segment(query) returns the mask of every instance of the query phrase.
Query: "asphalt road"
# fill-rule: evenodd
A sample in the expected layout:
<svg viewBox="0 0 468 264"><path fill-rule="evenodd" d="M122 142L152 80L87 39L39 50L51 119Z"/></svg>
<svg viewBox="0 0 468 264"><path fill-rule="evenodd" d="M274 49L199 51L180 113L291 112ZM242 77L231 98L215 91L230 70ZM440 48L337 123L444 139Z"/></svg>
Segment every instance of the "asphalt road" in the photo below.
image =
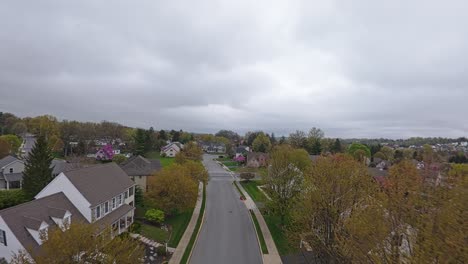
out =
<svg viewBox="0 0 468 264"><path fill-rule="evenodd" d="M207 198L204 222L189 263L196 264L204 264L208 263L223 264L253 264L262 263L261 255L254 228L250 218L249 213L246 207L240 199L238 192L232 184L233 180L229 173L228 173L213 160L216 156L205 155L203 162L210 175L210 180L207 186Z"/></svg>

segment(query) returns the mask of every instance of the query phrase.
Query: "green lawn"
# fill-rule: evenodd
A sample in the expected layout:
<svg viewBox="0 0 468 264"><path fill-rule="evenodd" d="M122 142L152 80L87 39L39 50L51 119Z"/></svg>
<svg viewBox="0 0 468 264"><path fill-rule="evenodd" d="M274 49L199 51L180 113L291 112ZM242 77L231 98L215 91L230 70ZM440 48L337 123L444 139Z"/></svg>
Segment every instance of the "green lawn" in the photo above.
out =
<svg viewBox="0 0 468 264"><path fill-rule="evenodd" d="M257 234L258 237L260 242L261 248L263 254L268 254L268 250L264 239L263 234L261 230L257 219L255 213L251 210L250 209L250 213L254 223Z"/></svg>
<svg viewBox="0 0 468 264"><path fill-rule="evenodd" d="M188 259L196 240L203 218L205 208L206 198L206 188L204 184L203 189L203 195L202 202L200 210L200 214L199 214L195 228L190 240L185 251L180 263L187 263Z"/></svg>
<svg viewBox="0 0 468 264"><path fill-rule="evenodd" d="M239 164L235 161L224 161L221 163L228 167L235 166L237 167L238 165Z"/></svg>
<svg viewBox="0 0 468 264"><path fill-rule="evenodd" d="M259 181L254 181L250 180L252 181L242 181L240 182L243 187L255 202L260 202L265 203L267 200L266 196L258 189Z"/></svg>
<svg viewBox="0 0 468 264"><path fill-rule="evenodd" d="M275 215L267 214L265 212L261 212L267 224L269 229L280 255L286 255L298 252L298 249L291 247L288 241L284 231L280 223L281 220L279 216ZM255 202L260 202L265 203L267 200L266 196L257 188L259 181L252 181L244 182L246 181L241 181L242 186Z"/></svg>
<svg viewBox="0 0 468 264"><path fill-rule="evenodd" d="M193 209L178 214L170 217L166 219L165 223L170 225L172 228L172 232L168 244L169 247L177 247L178 244L183 235L183 234L189 223L192 215Z"/></svg>
<svg viewBox="0 0 468 264"><path fill-rule="evenodd" d="M167 167L174 163L175 159L176 158L162 157L161 157L159 152L157 151L152 151L145 154L145 157L151 159L159 159L163 167Z"/></svg>
<svg viewBox="0 0 468 264"><path fill-rule="evenodd" d="M163 243L167 241L169 237L169 232L155 226L150 225L143 223L141 223L141 235L142 235L153 240L158 242Z"/></svg>

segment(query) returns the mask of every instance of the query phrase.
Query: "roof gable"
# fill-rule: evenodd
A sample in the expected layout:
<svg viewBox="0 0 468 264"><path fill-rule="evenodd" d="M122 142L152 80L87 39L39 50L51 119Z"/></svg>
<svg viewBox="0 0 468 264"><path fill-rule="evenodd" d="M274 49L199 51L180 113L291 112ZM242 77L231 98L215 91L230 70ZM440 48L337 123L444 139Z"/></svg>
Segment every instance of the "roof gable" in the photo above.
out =
<svg viewBox="0 0 468 264"><path fill-rule="evenodd" d="M107 163L105 164L74 170L71 170L63 173L83 196L84 198L90 202L91 206L95 206L123 192L128 188L129 188L135 184L122 169L116 163Z"/></svg>
<svg viewBox="0 0 468 264"><path fill-rule="evenodd" d="M1 159L0 160L0 169L16 161L18 161L22 162L21 160L17 159L17 158L10 155L5 157Z"/></svg>
<svg viewBox="0 0 468 264"><path fill-rule="evenodd" d="M34 251L30 253L36 253L40 247L36 240L32 237L27 229L38 230L42 227L46 226L54 226L56 222L51 218L56 216L49 211L51 207L62 210L68 211L71 213L72 221L77 221L86 222L86 219L62 192L58 193L41 198L9 208L0 211L0 215L19 242L26 248L30 248Z"/></svg>
<svg viewBox="0 0 468 264"><path fill-rule="evenodd" d="M147 176L151 175L155 172L161 170L162 168L161 164L159 160L149 160L141 156L135 156L120 166L129 176Z"/></svg>

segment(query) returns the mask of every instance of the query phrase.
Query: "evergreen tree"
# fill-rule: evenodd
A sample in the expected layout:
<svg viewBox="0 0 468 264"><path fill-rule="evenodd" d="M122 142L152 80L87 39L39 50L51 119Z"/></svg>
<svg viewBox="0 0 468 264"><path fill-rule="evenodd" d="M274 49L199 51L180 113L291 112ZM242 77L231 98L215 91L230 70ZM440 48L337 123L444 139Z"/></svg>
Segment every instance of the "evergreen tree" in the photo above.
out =
<svg viewBox="0 0 468 264"><path fill-rule="evenodd" d="M147 138L147 134L145 130L143 129L138 128L135 135L135 147L134 154L137 155L144 155L146 152L147 147L146 146Z"/></svg>
<svg viewBox="0 0 468 264"><path fill-rule="evenodd" d="M282 136L279 141L279 144L285 144L286 142L286 137L284 136Z"/></svg>
<svg viewBox="0 0 468 264"><path fill-rule="evenodd" d="M274 133L272 133L270 139L272 145L276 145L277 141Z"/></svg>
<svg viewBox="0 0 468 264"><path fill-rule="evenodd" d="M166 131L162 129L162 130L159 131L159 136L157 137L161 140L167 140L167 136Z"/></svg>
<svg viewBox="0 0 468 264"><path fill-rule="evenodd" d="M315 139L311 145L310 148L310 154L315 155L320 155L322 151L322 147L320 141L320 139Z"/></svg>
<svg viewBox="0 0 468 264"><path fill-rule="evenodd" d="M337 138L334 143L332 150L333 153L338 153L342 152L342 146L340 140Z"/></svg>
<svg viewBox="0 0 468 264"><path fill-rule="evenodd" d="M177 131L175 131L172 136L172 142L176 142L180 140L180 136L181 132Z"/></svg>
<svg viewBox="0 0 468 264"><path fill-rule="evenodd" d="M39 193L53 178L51 165L53 158L52 153L46 141L45 137L41 135L38 138L34 146L28 156L26 161L23 179L23 189L26 195L29 199L33 199L35 195Z"/></svg>

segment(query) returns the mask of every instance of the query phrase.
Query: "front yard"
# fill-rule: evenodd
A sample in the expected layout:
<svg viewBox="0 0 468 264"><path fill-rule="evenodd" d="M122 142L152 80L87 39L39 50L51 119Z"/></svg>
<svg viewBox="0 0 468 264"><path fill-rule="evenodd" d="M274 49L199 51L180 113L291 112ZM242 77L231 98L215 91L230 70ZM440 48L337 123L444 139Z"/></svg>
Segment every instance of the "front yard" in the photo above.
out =
<svg viewBox="0 0 468 264"><path fill-rule="evenodd" d="M281 225L281 220L279 216L272 213L265 209L261 209L262 214L267 224L269 229L280 255L284 256L285 255L293 254L299 252L299 248L296 248L290 245L286 236L284 229ZM264 193L257 188L261 185L261 181L253 180L255 181L242 181L240 182L242 186L245 190L251 197L255 203L259 205L259 208L263 206L268 200Z"/></svg>
<svg viewBox="0 0 468 264"><path fill-rule="evenodd" d="M152 151L145 154L145 157L149 159L159 159L163 168L166 167L170 166L175 160L175 158L165 157L161 157L159 152L157 151Z"/></svg>

